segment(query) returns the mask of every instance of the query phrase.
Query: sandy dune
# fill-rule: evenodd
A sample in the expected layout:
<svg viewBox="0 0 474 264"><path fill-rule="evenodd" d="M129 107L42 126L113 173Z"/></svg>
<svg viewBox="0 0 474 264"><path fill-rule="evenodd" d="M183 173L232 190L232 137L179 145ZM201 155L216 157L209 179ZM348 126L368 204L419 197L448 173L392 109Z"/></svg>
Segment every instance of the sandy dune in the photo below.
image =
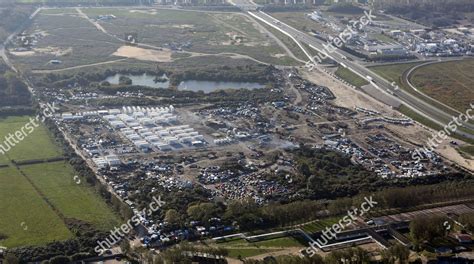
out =
<svg viewBox="0 0 474 264"><path fill-rule="evenodd" d="M122 46L114 53L112 55L140 60L160 62L168 62L172 61L171 56L171 51L168 49L157 50L147 49L131 46Z"/></svg>

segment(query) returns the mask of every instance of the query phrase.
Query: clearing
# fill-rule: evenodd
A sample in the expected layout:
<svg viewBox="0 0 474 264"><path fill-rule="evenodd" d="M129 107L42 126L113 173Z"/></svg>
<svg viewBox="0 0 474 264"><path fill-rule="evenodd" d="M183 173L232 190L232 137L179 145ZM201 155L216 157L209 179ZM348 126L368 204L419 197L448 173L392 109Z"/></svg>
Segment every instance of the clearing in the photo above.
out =
<svg viewBox="0 0 474 264"><path fill-rule="evenodd" d="M153 50L147 49L131 46L122 46L114 53L112 55L116 56L136 59L141 60L159 62L171 62L171 52L169 49L157 50Z"/></svg>

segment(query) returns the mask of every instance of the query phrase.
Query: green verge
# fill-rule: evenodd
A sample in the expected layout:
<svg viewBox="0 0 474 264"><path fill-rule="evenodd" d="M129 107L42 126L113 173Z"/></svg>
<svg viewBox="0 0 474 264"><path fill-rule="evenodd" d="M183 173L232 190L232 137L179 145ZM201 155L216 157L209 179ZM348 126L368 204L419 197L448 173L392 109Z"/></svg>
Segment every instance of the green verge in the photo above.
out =
<svg viewBox="0 0 474 264"><path fill-rule="evenodd" d="M258 22L279 39L284 45L288 47L297 58L304 61L308 61L308 59L304 52L301 49L293 40L279 31L271 27L266 24L262 23ZM294 61L297 64L294 64L295 66L301 64L300 62Z"/></svg>
<svg viewBox="0 0 474 264"><path fill-rule="evenodd" d="M458 149L461 153L462 154L468 155L469 157L473 157L474 155L474 145L464 145L466 146L462 146Z"/></svg>
<svg viewBox="0 0 474 264"><path fill-rule="evenodd" d="M394 64L378 66L370 67L369 68L380 76L387 80L388 81L392 82L396 82L402 89L409 91L408 87L405 86L402 80L403 73L410 69L411 68L422 63L423 62L415 62L413 63L408 63Z"/></svg>
<svg viewBox="0 0 474 264"><path fill-rule="evenodd" d="M359 88L361 87L369 84L366 80L357 75L348 69L343 67L338 67L338 68L335 73L336 75L337 76L343 79L349 83Z"/></svg>
<svg viewBox="0 0 474 264"><path fill-rule="evenodd" d="M438 131L443 130L443 127L436 123L420 115L412 110L408 107L402 104L401 106L397 108L398 111L418 122L426 126ZM467 143L474 144L474 140L460 135L458 134L452 134L451 136L454 138L461 140Z"/></svg>

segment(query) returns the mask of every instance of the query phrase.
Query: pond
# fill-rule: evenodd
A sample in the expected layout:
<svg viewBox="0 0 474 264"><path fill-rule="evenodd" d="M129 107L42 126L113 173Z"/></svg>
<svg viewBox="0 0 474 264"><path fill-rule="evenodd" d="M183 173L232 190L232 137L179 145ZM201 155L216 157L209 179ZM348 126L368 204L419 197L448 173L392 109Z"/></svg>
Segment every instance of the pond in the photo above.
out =
<svg viewBox="0 0 474 264"><path fill-rule="evenodd" d="M122 76L130 78L132 80L132 84L135 85L146 86L154 88L168 88L169 86L169 81L166 75L161 76L161 78L165 78L167 80L164 82L157 82L155 76L149 75L145 73L146 74L139 75L117 74L108 77L103 81L106 81L112 84L119 84L119 80Z"/></svg>
<svg viewBox="0 0 474 264"><path fill-rule="evenodd" d="M183 81L177 86L178 90L198 91L202 91L207 93L219 90L228 89L238 89L242 88L247 89L255 89L264 88L266 85L253 82L237 82L215 81L186 80L188 81ZM105 80L112 84L119 84L119 79L122 75L131 79L133 85L137 85L146 86L154 88L169 88L169 80L166 75L159 77L167 80L164 82L157 82L155 76L145 74L139 75L116 74L105 79Z"/></svg>

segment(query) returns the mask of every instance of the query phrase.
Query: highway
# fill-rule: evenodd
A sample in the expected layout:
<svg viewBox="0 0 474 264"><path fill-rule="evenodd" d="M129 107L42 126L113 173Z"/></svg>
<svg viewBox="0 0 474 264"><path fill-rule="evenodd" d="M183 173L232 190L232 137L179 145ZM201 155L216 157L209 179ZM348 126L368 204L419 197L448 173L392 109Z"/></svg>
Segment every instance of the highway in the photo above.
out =
<svg viewBox="0 0 474 264"><path fill-rule="evenodd" d="M318 67L318 63L312 55L316 53L308 51L300 43L305 43L320 54L324 54L342 66L350 70L368 82L382 93L369 94L383 102L382 98L377 98L377 96L389 97L405 105L418 114L434 122L443 127L453 120L453 116L413 95L403 90L392 84L356 60L347 60L351 55L339 49L332 51L327 51L324 46L325 42L296 29L273 17L262 11L258 11L259 6L248 0L232 0L231 3L240 8L254 18L278 30L292 39L306 55L309 61ZM4 43L0 45L0 56L13 71L17 72L17 70L8 58L5 48L15 35L21 32L21 29L35 17L42 8L38 8L29 18L24 25L19 27L19 30L10 35ZM474 134L465 132L458 129L455 133L474 140ZM471 122L462 125L469 130L474 131L474 126Z"/></svg>
<svg viewBox="0 0 474 264"><path fill-rule="evenodd" d="M429 104L392 84L369 69L355 61L350 61L346 59L348 56L345 52L338 49L333 52L327 51L323 45L325 42L298 30L288 25L261 11L246 11L249 15L291 37L300 47L305 53L309 60L317 65L317 59L312 58L298 42L304 43L321 54L327 54L327 56L341 65L368 81L376 88L387 96L392 97L408 107L420 115L444 127L448 123L453 120L453 116ZM467 133L458 129L455 133L474 140L474 134ZM474 125L467 123L464 127L474 131ZM371 96L377 98L375 94Z"/></svg>

